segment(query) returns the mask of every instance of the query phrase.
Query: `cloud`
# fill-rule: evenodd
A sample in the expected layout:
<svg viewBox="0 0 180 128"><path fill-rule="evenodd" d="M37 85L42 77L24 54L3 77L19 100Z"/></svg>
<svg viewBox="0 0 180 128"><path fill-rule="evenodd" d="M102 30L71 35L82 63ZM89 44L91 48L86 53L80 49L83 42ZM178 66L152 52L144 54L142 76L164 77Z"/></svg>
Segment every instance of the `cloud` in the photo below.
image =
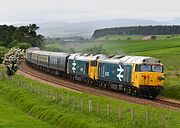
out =
<svg viewBox="0 0 180 128"><path fill-rule="evenodd" d="M69 22L85 21L94 20L109 19L132 18L147 18L151 19L172 18L179 17L180 10L179 6L180 2L179 0L164 1L166 0L13 0L15 1L9 0L0 0L0 10L1 22L6 22L10 23L15 22L33 22L50 21L57 20Z"/></svg>

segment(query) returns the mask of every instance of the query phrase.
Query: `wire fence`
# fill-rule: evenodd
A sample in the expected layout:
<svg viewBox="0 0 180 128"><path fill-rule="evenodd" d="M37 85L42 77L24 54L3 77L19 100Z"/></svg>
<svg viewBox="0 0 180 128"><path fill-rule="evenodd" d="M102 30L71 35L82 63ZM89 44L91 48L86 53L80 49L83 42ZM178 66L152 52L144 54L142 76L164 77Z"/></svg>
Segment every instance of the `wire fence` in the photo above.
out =
<svg viewBox="0 0 180 128"><path fill-rule="evenodd" d="M47 87L40 84L33 84L28 82L21 79L13 78L10 79L10 80L12 87L16 88L19 87L40 95L41 95L59 105L65 106L67 108L74 111L95 116L100 117L107 120L117 122L115 123L120 123L124 121L129 122L130 125L137 127L154 128L154 127L163 128L169 128L180 127L180 117L176 117L173 113L165 113L161 114L154 112L149 111L145 111L145 112L137 110L132 107L133 108L122 108L121 106L117 106L111 105L111 104L110 100L106 105L106 103L102 103L89 97L88 99L86 98L78 97L72 94L66 93L62 93L58 91L55 89L47 88ZM0 73L0 78L5 77L5 73Z"/></svg>

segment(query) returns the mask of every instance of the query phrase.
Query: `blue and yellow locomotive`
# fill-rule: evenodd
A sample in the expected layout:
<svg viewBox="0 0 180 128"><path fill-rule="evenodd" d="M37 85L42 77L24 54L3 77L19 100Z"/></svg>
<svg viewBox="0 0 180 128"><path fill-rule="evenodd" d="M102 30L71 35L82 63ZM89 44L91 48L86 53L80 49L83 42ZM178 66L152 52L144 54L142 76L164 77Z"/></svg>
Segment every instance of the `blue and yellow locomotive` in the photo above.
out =
<svg viewBox="0 0 180 128"><path fill-rule="evenodd" d="M160 93L163 88L164 75L163 70L163 66L160 60L151 57L139 56L128 56L120 55L108 56L100 54L99 55L85 54L77 53L73 54L57 52L51 52L43 51L36 49L27 49L27 62L31 65L39 69L49 73L54 74L74 80L89 84L95 86L106 88L118 91L122 91L128 94L134 95L145 96L154 98Z"/></svg>

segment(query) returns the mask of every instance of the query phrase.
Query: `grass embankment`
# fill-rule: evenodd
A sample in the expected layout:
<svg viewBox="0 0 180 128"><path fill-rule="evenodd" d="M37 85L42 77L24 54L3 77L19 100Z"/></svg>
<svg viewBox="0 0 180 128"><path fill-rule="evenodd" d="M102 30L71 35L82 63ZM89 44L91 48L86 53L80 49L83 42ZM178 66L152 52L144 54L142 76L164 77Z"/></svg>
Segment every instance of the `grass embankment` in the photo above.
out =
<svg viewBox="0 0 180 128"><path fill-rule="evenodd" d="M81 128L88 127L94 128L93 127L101 128L126 127L126 128L135 127L141 128L146 127L146 112L148 112L149 123L148 124L149 127L163 127L163 125L167 125L169 127L177 128L180 126L179 122L180 116L180 111L175 111L165 110L141 105L133 104L115 99L110 98L106 97L100 97L89 94L76 92L72 92L69 90L62 89L58 89L54 87L46 85L40 83L21 76L15 76L15 78L11 80L5 78L0 80L1 83L0 88L0 96L7 100L13 105L17 107L26 113L42 121L54 126L61 127L73 128L77 127ZM89 112L89 99L91 99L91 112ZM161 117L166 114L167 119ZM110 106L107 112L107 104ZM98 110L97 109L97 104L99 105ZM33 86L33 93L31 90ZM37 91L41 89L43 91ZM81 105L83 102L83 108Z"/></svg>
<svg viewBox="0 0 180 128"><path fill-rule="evenodd" d="M165 83L164 88L165 88L161 95L167 97L178 99L180 99L180 94L179 96L180 88L179 84L180 82L180 36L178 35L158 35L156 40L139 40L143 37L141 36L108 36L102 37L96 40L82 43L76 43L76 45L73 44L75 43L67 43L66 45L62 45L54 43L53 46L54 48L57 44L60 48L66 49L73 48L78 52L82 51L87 48L96 46L101 45L103 45L103 48L108 51L109 54L115 54L134 55L145 56L149 56L160 59L161 61L164 65L166 77L165 78ZM131 38L131 41L126 39ZM50 46L51 48L51 44L46 44Z"/></svg>
<svg viewBox="0 0 180 128"><path fill-rule="evenodd" d="M2 98L2 94L0 94L1 95L0 98L0 127L3 128L35 128L33 127L40 128L53 128L52 126L45 122L43 122L38 119L38 120L30 116L26 113L25 113L20 109L19 109L12 104L8 101Z"/></svg>

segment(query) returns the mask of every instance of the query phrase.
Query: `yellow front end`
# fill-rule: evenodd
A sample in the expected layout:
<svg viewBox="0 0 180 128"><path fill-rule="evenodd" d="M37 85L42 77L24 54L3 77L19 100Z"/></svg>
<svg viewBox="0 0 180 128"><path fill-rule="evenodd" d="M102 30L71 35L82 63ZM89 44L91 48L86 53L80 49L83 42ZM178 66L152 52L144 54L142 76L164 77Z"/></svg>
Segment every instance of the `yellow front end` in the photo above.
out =
<svg viewBox="0 0 180 128"><path fill-rule="evenodd" d="M163 86L163 82L165 81L161 80L164 78L164 73L154 72L135 72L133 77L134 79L133 78L132 84L138 88L139 88L140 85L151 86Z"/></svg>
<svg viewBox="0 0 180 128"><path fill-rule="evenodd" d="M133 67L132 78L132 82L131 80L132 85L136 87L137 89L141 94L155 97L156 96L160 93L163 88L164 78L163 67L162 65L138 65L134 64ZM146 66L149 68L145 69L140 66ZM157 68L158 66L159 70L155 69L156 66ZM139 68L137 67L139 66Z"/></svg>
<svg viewBox="0 0 180 128"><path fill-rule="evenodd" d="M98 78L98 65L96 60L94 61L90 61L89 66L89 77L93 80L97 80Z"/></svg>

